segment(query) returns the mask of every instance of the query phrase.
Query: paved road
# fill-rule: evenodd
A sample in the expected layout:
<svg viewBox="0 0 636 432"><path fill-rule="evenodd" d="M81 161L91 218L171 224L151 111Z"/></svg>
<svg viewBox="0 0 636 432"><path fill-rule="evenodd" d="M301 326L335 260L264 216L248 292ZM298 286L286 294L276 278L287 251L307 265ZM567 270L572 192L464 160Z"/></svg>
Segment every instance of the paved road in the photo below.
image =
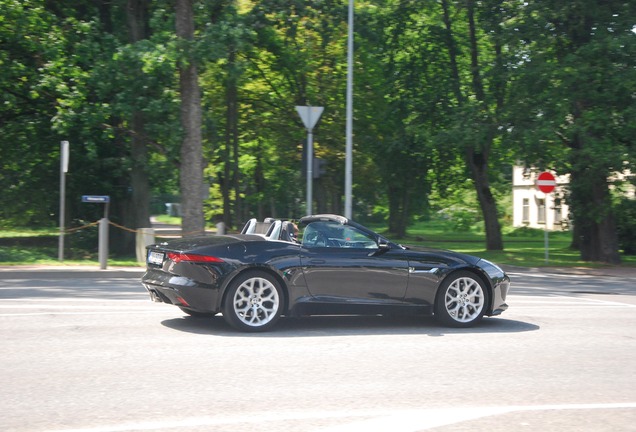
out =
<svg viewBox="0 0 636 432"><path fill-rule="evenodd" d="M340 431L444 432L471 431L635 431L636 423L636 277L632 275L547 274L537 271L511 270L514 290L509 299L511 309L499 318L487 319L478 328L463 330L441 328L431 319L368 317L320 317L282 320L272 333L247 335L231 331L219 317L210 320L185 317L174 307L150 302L137 280L138 270L93 272L86 270L24 270L0 271L0 430L5 431L263 431L335 432Z"/></svg>

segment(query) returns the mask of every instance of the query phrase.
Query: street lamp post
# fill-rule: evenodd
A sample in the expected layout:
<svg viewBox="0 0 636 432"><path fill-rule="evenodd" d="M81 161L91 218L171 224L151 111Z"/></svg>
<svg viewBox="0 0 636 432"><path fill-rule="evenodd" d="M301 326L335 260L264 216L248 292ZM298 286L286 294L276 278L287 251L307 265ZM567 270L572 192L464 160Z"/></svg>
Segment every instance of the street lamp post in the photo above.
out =
<svg viewBox="0 0 636 432"><path fill-rule="evenodd" d="M353 117L353 38L354 16L354 0L349 0L348 13L348 36L347 59L347 79L346 102L346 129L345 133L346 137L345 172L345 217L352 218L352 171L353 145L352 141ZM313 126L318 120L322 112L323 107L309 107L297 106L296 109L301 117L308 131L307 150L307 214L312 214L312 191L313 147L313 138L312 134ZM312 112L311 108L318 110ZM315 118L311 116L316 114ZM310 125L313 120L314 123Z"/></svg>
<svg viewBox="0 0 636 432"><path fill-rule="evenodd" d="M353 100L353 38L354 16L354 0L349 0L348 21L348 44L347 55L348 59L347 74L346 109L346 150L345 173L345 217L352 218L352 146Z"/></svg>

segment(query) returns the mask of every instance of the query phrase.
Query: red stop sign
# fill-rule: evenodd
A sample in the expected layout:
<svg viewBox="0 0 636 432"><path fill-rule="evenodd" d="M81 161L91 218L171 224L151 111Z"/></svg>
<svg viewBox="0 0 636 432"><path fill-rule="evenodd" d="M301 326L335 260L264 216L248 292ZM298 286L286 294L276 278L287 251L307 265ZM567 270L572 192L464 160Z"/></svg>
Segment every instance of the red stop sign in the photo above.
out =
<svg viewBox="0 0 636 432"><path fill-rule="evenodd" d="M537 188L542 192L546 193L551 193L555 189L556 185L556 180L553 174L549 172L541 172L538 177L536 183Z"/></svg>

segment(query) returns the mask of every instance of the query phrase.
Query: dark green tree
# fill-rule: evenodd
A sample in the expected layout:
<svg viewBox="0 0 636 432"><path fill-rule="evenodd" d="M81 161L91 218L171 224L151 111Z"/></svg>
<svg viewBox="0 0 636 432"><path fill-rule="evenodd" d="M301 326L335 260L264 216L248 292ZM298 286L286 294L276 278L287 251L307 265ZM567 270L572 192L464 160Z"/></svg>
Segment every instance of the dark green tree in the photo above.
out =
<svg viewBox="0 0 636 432"><path fill-rule="evenodd" d="M181 123L183 128L184 136L181 146L180 161L180 185L182 213L183 218L182 229L185 235L192 235L201 234L204 230L203 205L203 176L202 123L201 93L197 65L198 59L194 56L192 43L195 33L194 9L192 0L177 0L175 17L177 40L180 48L179 59L179 83L181 103Z"/></svg>
<svg viewBox="0 0 636 432"><path fill-rule="evenodd" d="M435 51L430 45L421 43L426 39L426 26L421 19L422 6L412 2L387 2L383 9L370 8L362 9L359 15L358 26L361 37L355 54L365 66L356 77L356 121L354 126L359 149L370 155L377 168L377 177L388 207L388 226L391 233L402 238L414 216L425 212L430 185L427 176L431 161L432 145L430 130L434 120L428 104L434 90L430 78L435 66L431 59Z"/></svg>
<svg viewBox="0 0 636 432"><path fill-rule="evenodd" d="M633 134L635 127L633 91L636 86L636 66L634 22L636 7L632 2L581 0L564 3L553 1L528 4L519 26L521 43L517 50L521 75L516 83L515 137L523 141L528 159L532 163L542 160L561 174L570 174L569 201L574 228L573 244L580 249L582 260L620 263L617 234L610 189L612 183L619 181L616 175L634 167ZM538 152L544 153L540 159Z"/></svg>

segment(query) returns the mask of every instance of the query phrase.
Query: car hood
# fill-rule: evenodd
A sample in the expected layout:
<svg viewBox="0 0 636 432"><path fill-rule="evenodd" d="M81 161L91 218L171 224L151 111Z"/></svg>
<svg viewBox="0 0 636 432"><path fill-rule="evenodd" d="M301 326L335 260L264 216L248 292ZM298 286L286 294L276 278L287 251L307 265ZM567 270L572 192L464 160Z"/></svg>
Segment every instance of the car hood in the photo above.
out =
<svg viewBox="0 0 636 432"><path fill-rule="evenodd" d="M427 256L435 255L451 262L464 263L474 266L481 260L481 258L471 255L453 251L441 249L407 245L401 245L406 248L405 253L414 257L415 258L422 255Z"/></svg>

